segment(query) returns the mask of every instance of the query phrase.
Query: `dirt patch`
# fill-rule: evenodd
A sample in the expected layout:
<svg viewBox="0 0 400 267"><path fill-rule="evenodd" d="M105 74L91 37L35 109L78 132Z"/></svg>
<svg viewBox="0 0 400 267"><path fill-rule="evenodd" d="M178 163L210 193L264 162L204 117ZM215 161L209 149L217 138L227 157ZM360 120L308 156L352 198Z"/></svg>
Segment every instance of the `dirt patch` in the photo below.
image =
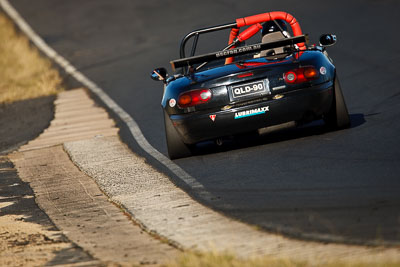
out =
<svg viewBox="0 0 400 267"><path fill-rule="evenodd" d="M24 216L18 216L12 215L0 217L0 266L41 266L47 264L66 263L59 260L66 257L61 254L69 255L73 252L75 255L77 248L70 243L62 240L59 235L53 231L47 231L39 224L24 222ZM81 252L81 258L74 260L78 262L84 259L91 261L92 260ZM70 260L70 263L75 262Z"/></svg>
<svg viewBox="0 0 400 267"><path fill-rule="evenodd" d="M38 136L44 129L48 127L54 115L54 107L53 103L55 99L55 96L49 96L33 99L20 101L7 104L0 104L0 155L8 153Z"/></svg>
<svg viewBox="0 0 400 267"><path fill-rule="evenodd" d="M37 266L63 264L89 263L98 265L98 263L88 254L71 242L59 231L55 227L44 212L35 204L34 195L28 184L20 180L15 169L7 157L0 155L0 266Z"/></svg>

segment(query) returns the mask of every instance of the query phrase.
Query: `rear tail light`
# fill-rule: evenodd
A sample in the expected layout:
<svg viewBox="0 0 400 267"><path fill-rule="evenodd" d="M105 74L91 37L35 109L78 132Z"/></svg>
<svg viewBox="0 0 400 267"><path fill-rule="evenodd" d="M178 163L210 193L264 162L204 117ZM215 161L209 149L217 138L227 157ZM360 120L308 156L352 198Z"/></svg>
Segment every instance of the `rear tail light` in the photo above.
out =
<svg viewBox="0 0 400 267"><path fill-rule="evenodd" d="M212 95L211 90L207 89L195 89L197 90L193 90L186 92L182 93L178 98L178 105L182 108L184 108L194 106L208 102L211 99Z"/></svg>
<svg viewBox="0 0 400 267"><path fill-rule="evenodd" d="M310 66L308 67L304 67L286 72L285 74L284 72L284 79L287 84L297 84L302 83L318 78L319 74L317 70L314 67Z"/></svg>

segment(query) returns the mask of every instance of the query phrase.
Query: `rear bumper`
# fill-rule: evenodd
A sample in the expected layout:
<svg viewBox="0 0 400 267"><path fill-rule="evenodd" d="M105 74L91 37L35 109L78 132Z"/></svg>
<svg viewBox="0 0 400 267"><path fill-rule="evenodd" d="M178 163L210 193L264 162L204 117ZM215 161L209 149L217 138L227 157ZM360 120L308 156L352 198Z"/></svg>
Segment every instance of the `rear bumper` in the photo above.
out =
<svg viewBox="0 0 400 267"><path fill-rule="evenodd" d="M249 132L261 128L291 121L301 121L307 119L314 119L319 118L330 109L332 102L332 83L326 83L321 85L294 91L285 94L283 98L276 100L269 100L238 108L233 108L225 111L207 112L198 112L180 115L171 115L170 118L181 136L183 141L188 144L193 144L202 141L220 137Z"/></svg>

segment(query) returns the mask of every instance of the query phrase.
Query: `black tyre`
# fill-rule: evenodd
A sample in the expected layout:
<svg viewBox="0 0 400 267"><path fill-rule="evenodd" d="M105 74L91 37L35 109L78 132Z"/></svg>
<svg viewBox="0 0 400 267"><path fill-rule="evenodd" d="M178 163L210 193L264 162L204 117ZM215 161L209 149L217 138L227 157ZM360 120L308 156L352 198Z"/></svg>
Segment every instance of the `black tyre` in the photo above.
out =
<svg viewBox="0 0 400 267"><path fill-rule="evenodd" d="M175 159L192 156L192 153L191 149L188 144L183 143L179 134L173 125L167 113L164 110L164 121L166 137L168 153L170 159Z"/></svg>
<svg viewBox="0 0 400 267"><path fill-rule="evenodd" d="M350 125L350 119L345 101L343 95L338 77L336 74L335 78L333 92L333 100L332 105L328 113L324 117L325 123L331 128L335 129L339 129L348 128Z"/></svg>

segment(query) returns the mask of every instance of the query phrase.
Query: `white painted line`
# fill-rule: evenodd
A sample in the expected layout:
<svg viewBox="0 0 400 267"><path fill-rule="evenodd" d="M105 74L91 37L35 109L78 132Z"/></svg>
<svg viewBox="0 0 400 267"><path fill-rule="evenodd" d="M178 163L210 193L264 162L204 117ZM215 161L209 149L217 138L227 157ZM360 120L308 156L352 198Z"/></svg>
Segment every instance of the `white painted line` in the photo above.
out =
<svg viewBox="0 0 400 267"><path fill-rule="evenodd" d="M3 9L14 21L18 26L22 32L24 32L39 49L51 59L58 64L69 74L81 83L102 100L104 104L114 112L121 120L125 122L134 138L141 148L147 153L169 169L173 173L185 183L194 189L205 190L203 185L200 183L172 161L157 150L147 141L135 120L116 103L96 84L75 68L70 62L60 55L48 45L44 41L39 35L37 35L24 19L20 15L9 2L8 0L0 0L0 4Z"/></svg>

